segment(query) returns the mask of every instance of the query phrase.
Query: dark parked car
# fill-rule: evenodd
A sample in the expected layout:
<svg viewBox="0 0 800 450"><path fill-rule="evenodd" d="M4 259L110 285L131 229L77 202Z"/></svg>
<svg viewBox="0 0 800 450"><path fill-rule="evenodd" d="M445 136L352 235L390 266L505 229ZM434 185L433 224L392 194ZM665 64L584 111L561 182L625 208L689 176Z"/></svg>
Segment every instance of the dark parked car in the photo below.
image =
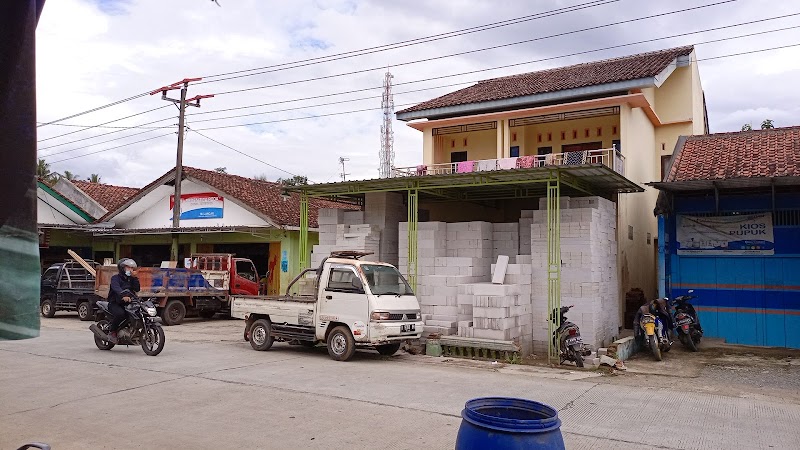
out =
<svg viewBox="0 0 800 450"><path fill-rule="evenodd" d="M63 263L54 264L47 269L42 276L41 281L40 310L43 317L53 317L57 311L77 311L80 319L85 321L93 320L96 309L95 303L99 298L95 293L95 276L77 262L69 260ZM93 266L97 265L92 261L86 261Z"/></svg>

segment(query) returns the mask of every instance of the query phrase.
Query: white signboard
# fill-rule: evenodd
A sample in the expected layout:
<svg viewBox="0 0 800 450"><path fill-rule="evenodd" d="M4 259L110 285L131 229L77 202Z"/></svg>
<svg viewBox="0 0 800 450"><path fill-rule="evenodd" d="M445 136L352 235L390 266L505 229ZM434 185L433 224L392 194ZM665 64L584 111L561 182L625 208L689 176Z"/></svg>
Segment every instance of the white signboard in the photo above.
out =
<svg viewBox="0 0 800 450"><path fill-rule="evenodd" d="M678 255L774 255L774 241L772 215L767 213L763 214L737 215L716 217L702 217L683 215L678 215L676 227L677 251Z"/></svg>
<svg viewBox="0 0 800 450"><path fill-rule="evenodd" d="M223 218L224 204L224 198L213 192L208 193L182 194L180 207L181 211L180 220L191 219L214 219ZM170 196L170 210L174 209L174 196Z"/></svg>

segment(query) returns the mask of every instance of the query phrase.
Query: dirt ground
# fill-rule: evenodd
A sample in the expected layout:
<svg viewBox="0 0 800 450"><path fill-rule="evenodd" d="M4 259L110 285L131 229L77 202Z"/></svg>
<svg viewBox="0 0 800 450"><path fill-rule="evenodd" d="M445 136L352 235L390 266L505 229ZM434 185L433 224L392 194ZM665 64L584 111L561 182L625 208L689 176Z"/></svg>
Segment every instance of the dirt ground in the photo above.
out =
<svg viewBox="0 0 800 450"><path fill-rule="evenodd" d="M620 371L600 369L605 374L600 380L609 384L662 387L674 387L679 384L682 390L745 398L764 398L791 403L800 403L800 350L729 345L717 339L703 339L698 353L689 352L677 341L661 362L655 361L648 352L640 352L624 364L628 370Z"/></svg>

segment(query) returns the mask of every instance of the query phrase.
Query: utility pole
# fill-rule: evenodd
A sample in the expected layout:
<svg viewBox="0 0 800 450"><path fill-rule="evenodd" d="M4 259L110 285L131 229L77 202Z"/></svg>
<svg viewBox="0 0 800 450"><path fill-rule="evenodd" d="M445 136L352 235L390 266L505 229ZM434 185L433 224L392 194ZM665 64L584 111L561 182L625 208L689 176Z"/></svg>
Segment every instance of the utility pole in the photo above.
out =
<svg viewBox="0 0 800 450"><path fill-rule="evenodd" d="M342 171L340 175L342 179L342 181L346 181L346 176L349 175L345 170L345 162L350 160L348 159L350 158L340 157L339 159L339 163L340 163L342 167Z"/></svg>
<svg viewBox="0 0 800 450"><path fill-rule="evenodd" d="M171 261L177 261L178 257L178 235L176 232L180 225L180 218L181 210L180 206L181 200L182 166L185 123L185 111L187 105L196 107L200 107L200 99L205 98L211 98L215 95L198 95L190 99L186 99L189 83L199 81L203 78L186 78L186 79L158 89L151 92L150 96L160 92L162 93L162 100L166 100L178 105L179 112L178 135L173 202L173 217L172 224L173 232L172 236L171 257ZM169 98L167 96L167 91L181 88L180 100Z"/></svg>

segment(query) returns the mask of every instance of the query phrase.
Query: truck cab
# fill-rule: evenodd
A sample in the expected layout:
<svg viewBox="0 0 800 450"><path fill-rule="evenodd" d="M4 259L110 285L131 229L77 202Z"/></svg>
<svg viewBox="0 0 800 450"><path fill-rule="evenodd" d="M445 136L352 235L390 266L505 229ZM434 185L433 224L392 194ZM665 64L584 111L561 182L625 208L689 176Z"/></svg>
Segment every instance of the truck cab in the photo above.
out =
<svg viewBox="0 0 800 450"><path fill-rule="evenodd" d="M77 262L68 260L63 263L54 264L45 270L40 280L40 311L42 316L50 318L54 316L57 311L77 311L79 319L87 321L93 319L95 310L95 304L98 297L95 293L95 276ZM92 260L86 260L89 265L97 266Z"/></svg>
<svg viewBox="0 0 800 450"><path fill-rule="evenodd" d="M373 348L383 355L393 355L404 341L420 338L423 330L419 302L405 279L395 267L386 263L361 261L354 257L328 257L318 269L308 269L291 283L285 296L232 297L232 316L246 319L245 338L255 350L268 350L275 340L313 346L319 343L325 344L331 357L336 360L343 361L350 359L359 347ZM302 279L308 279L310 274L314 291L291 295L293 285Z"/></svg>

